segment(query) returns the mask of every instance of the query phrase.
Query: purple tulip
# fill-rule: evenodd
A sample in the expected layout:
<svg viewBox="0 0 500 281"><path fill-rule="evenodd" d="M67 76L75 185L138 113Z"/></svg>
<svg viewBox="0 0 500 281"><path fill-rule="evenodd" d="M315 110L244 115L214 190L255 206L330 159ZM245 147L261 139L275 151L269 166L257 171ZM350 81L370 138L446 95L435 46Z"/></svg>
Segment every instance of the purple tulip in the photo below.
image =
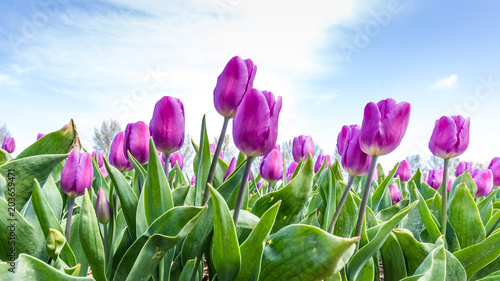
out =
<svg viewBox="0 0 500 281"><path fill-rule="evenodd" d="M92 158L95 158L99 167L99 169L101 173L104 178L108 175L108 173L105 167L104 162L104 158L103 160L104 155L103 153L94 151L92 154Z"/></svg>
<svg viewBox="0 0 500 281"><path fill-rule="evenodd" d="M1 148L8 152L9 153L13 153L15 149L15 143L14 138L9 137L5 136L4 137L3 142Z"/></svg>
<svg viewBox="0 0 500 281"><path fill-rule="evenodd" d="M259 89L252 88L245 95L241 103L233 120L233 139L236 146L245 155L253 157L266 155L273 149L276 143L278 131L278 124L279 114L282 104L282 99L280 95L275 101L274 95L270 92L257 90Z"/></svg>
<svg viewBox="0 0 500 281"><path fill-rule="evenodd" d="M470 118L465 118L459 115L455 116L443 116L438 120L436 122L429 144L429 148L434 155L444 159L449 159L461 155L467 148L469 144L469 138Z"/></svg>
<svg viewBox="0 0 500 281"><path fill-rule="evenodd" d="M395 174L394 177L399 176L399 177L402 182L406 182L410 180L411 176L411 168L409 162L405 160L404 160L402 161L401 161Z"/></svg>
<svg viewBox="0 0 500 281"><path fill-rule="evenodd" d="M389 98L376 103L371 102L366 105L364 112L364 116L359 137L360 146L362 151L370 155L375 156L385 155L395 150L399 145L405 133L408 126L410 115L410 104L406 102L396 103L395 99Z"/></svg>
<svg viewBox="0 0 500 281"><path fill-rule="evenodd" d="M235 56L227 63L223 71L218 77L216 86L214 90L214 104L218 113L227 118L232 118L234 117L241 102L247 90L252 88L257 68L250 59L244 60L238 56Z"/></svg>
<svg viewBox="0 0 500 281"><path fill-rule="evenodd" d="M73 198L83 195L86 189L87 190L91 187L93 179L93 170L91 156L89 153L82 153L72 150L70 154L64 165L62 170L61 175L60 185L62 190L69 196Z"/></svg>
<svg viewBox="0 0 500 281"><path fill-rule="evenodd" d="M500 157L494 157L488 167L488 169L490 169L492 171L494 180L494 186L500 186Z"/></svg>
<svg viewBox="0 0 500 281"><path fill-rule="evenodd" d="M129 157L124 154L124 137L125 133L123 132L119 132L115 137L112 142L110 149L109 161L111 165L112 165L116 168L121 171L127 171L132 170L132 166L128 158Z"/></svg>
<svg viewBox="0 0 500 281"><path fill-rule="evenodd" d="M280 146L276 144L276 147L268 154L264 156L261 162L260 167L260 171L261 177L265 180L269 182L276 182L283 178L283 156L280 150Z"/></svg>
<svg viewBox="0 0 500 281"><path fill-rule="evenodd" d="M216 148L216 144L210 144L210 151L213 155L215 152ZM222 150L219 154L219 157L222 161L224 157L224 152L223 154Z"/></svg>
<svg viewBox="0 0 500 281"><path fill-rule="evenodd" d="M143 121L139 121L135 123L131 123L127 124L124 134L124 155L128 156L127 151L129 151L132 155L139 163L143 165L147 163L149 159L149 144L150 132L148 126Z"/></svg>
<svg viewBox="0 0 500 281"><path fill-rule="evenodd" d="M343 126L341 131L338 136L337 141L337 150L341 157L341 162L342 166L346 172L353 176L361 176L368 173L370 166L372 157L368 154L362 151L359 143L360 139L360 134L361 130L359 125L353 125L349 126Z"/></svg>
<svg viewBox="0 0 500 281"><path fill-rule="evenodd" d="M288 165L286 174L287 180L287 182L290 182L290 180L293 175L295 171L298 166L298 163L294 161L292 162L291 162L289 166Z"/></svg>
<svg viewBox="0 0 500 281"><path fill-rule="evenodd" d="M313 140L311 136L300 135L299 137L295 137L293 141L292 153L294 158L295 162L299 162L302 160L307 158L309 153L314 156L314 145Z"/></svg>
<svg viewBox="0 0 500 281"><path fill-rule="evenodd" d="M474 172L473 179L477 187L477 191L475 195L476 198L486 196L490 194L493 188L493 174L491 170L489 169L476 169Z"/></svg>
<svg viewBox="0 0 500 281"><path fill-rule="evenodd" d="M265 182L261 180L261 182L260 180L257 184L257 189L256 187L257 190L260 189L260 188L263 184Z"/></svg>
<svg viewBox="0 0 500 281"><path fill-rule="evenodd" d="M175 152L170 155L170 157L169 161L172 169L175 165L177 162L177 164L182 171L183 165L183 157L182 153L176 152Z"/></svg>
<svg viewBox="0 0 500 281"><path fill-rule="evenodd" d="M469 174L473 174L472 173L474 169L472 167L472 162L460 162L457 166L455 170L455 176L458 177L463 174L466 170L469 170Z"/></svg>
<svg viewBox="0 0 500 281"><path fill-rule="evenodd" d="M390 194L391 200L393 204L398 203L401 199L401 193L397 183L395 183L390 186L389 187Z"/></svg>
<svg viewBox="0 0 500 281"><path fill-rule="evenodd" d="M45 134L39 133L38 133L37 137L37 141L43 137L45 136Z"/></svg>
<svg viewBox="0 0 500 281"><path fill-rule="evenodd" d="M229 165L224 175L223 180L225 181L228 176L234 171L236 167L236 163L237 161L235 157L234 156L231 160Z"/></svg>
<svg viewBox="0 0 500 281"><path fill-rule="evenodd" d="M191 179L191 185L194 185L196 181L196 177L194 174Z"/></svg>
<svg viewBox="0 0 500 281"><path fill-rule="evenodd" d="M439 189L443 179L443 168L438 168L440 169L433 169L429 170L428 176L426 180L426 181L429 185L431 187L436 190Z"/></svg>
<svg viewBox="0 0 500 281"><path fill-rule="evenodd" d="M166 154L169 154L178 150L181 148L184 142L185 122L184 110L182 102L176 98L168 96L165 96L157 102L155 106L152 118L149 125L151 134L156 147L160 151Z"/></svg>
<svg viewBox="0 0 500 281"><path fill-rule="evenodd" d="M111 215L109 203L107 198L102 188L99 188L98 190L95 209L96 211L96 215L99 222L103 224L107 224L109 222Z"/></svg>
<svg viewBox="0 0 500 281"><path fill-rule="evenodd" d="M451 177L448 181L447 190L448 194L450 192L454 182L455 182L456 179L452 178Z"/></svg>
<svg viewBox="0 0 500 281"><path fill-rule="evenodd" d="M315 169L314 167L315 173L317 173L323 164L326 158L326 163L325 168L329 167L329 166L331 163L331 159L330 155L318 155L315 165Z"/></svg>

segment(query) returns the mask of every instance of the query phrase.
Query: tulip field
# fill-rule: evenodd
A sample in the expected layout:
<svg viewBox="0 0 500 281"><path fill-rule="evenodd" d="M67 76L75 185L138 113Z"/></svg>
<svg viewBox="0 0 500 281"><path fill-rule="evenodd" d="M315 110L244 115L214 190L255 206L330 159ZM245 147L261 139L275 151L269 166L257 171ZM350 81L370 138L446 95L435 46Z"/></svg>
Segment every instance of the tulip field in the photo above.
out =
<svg viewBox="0 0 500 281"><path fill-rule="evenodd" d="M213 94L215 110L222 116L219 143L210 146L205 117L201 121L200 139L184 140L186 128L183 103L180 98L165 95L151 108L149 125L142 121L128 124L124 132L118 133L111 144L109 155L82 147L77 129L78 120L72 120L60 130L38 136L38 140L13 158L14 139L5 137L0 153L0 280L97 280L196 281L207 280L230 281L294 281L449 280L500 280L500 193L500 158L494 158L487 169L474 169L471 163L461 162L455 170L450 171L449 160L461 155L468 148L470 119L462 116L444 116L437 121L429 142L429 150L442 160L442 168L424 173L403 160L385 173L378 160L396 149L405 135L411 115L411 104L390 98L366 104L361 125L344 125L335 142L340 159L328 155L320 155L314 160L313 136L300 135L293 139L293 162L287 163L277 142L279 114L284 100L271 92L252 88L258 67L249 59L244 60L236 56L230 60L218 78ZM226 163L220 153L228 122L232 122L232 139L240 154ZM184 159L179 150L185 142L190 142L196 153L193 165L194 174L184 173ZM252 162L261 155L259 173L251 172Z"/></svg>

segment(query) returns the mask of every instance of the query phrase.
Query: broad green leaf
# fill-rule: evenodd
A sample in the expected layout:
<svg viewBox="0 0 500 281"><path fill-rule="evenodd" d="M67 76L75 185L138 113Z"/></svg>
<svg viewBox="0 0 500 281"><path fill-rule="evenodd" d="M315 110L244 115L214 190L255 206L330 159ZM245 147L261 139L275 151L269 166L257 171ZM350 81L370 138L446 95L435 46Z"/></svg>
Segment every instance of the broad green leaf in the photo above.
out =
<svg viewBox="0 0 500 281"><path fill-rule="evenodd" d="M33 184L33 180L36 179L40 181L44 181L54 168L63 160L67 158L68 154L53 154L49 155L40 155L28 157L21 159L15 159L0 165L0 174L4 177L7 182L7 191L9 188L9 182L13 182L15 185L15 201L17 210L21 210L30 197L32 192ZM13 198L12 194L6 191L4 196L8 202L9 198Z"/></svg>
<svg viewBox="0 0 500 281"><path fill-rule="evenodd" d="M89 263L86 257L86 254L84 250L84 245L82 245L82 240L81 242L79 232L80 218L80 214L73 214L72 224L70 234L70 246L73 251L75 255L76 260L81 264L81 268L78 276L87 276L88 269L89 267ZM61 227L65 227L64 223Z"/></svg>
<svg viewBox="0 0 500 281"><path fill-rule="evenodd" d="M412 235L408 230L397 230L393 231L393 232L398 240L402 250L407 266L408 275L410 276L413 275L416 270L429 254L436 247L432 244L418 242Z"/></svg>
<svg viewBox="0 0 500 281"><path fill-rule="evenodd" d="M63 231L60 225L58 220L54 214L43 193L37 180L34 180L32 197L33 207L36 213L45 237L47 238L50 228L54 229L62 233Z"/></svg>
<svg viewBox="0 0 500 281"><path fill-rule="evenodd" d="M500 266L500 256L493 261L485 266L477 272L470 278L469 277L469 281L483 280L483 278L490 278L495 276L500 275L500 270L499 272Z"/></svg>
<svg viewBox="0 0 500 281"><path fill-rule="evenodd" d="M436 195L434 194L438 194L438 192L427 184L426 182L422 182L419 190L420 194L424 197L425 200L432 198ZM450 195L449 197L451 198Z"/></svg>
<svg viewBox="0 0 500 281"><path fill-rule="evenodd" d="M139 196L136 212L135 223L136 221L136 237L140 237L148 228L150 224L148 222L146 215L145 198L146 192L141 192Z"/></svg>
<svg viewBox="0 0 500 281"><path fill-rule="evenodd" d="M449 203L448 214L448 220L454 229L462 249L472 245L474 245L484 240L486 233L480 217L479 211L470 193L465 184L461 184L456 187L455 192Z"/></svg>
<svg viewBox="0 0 500 281"><path fill-rule="evenodd" d="M477 205L483 224L486 224L491 217L493 212L493 200L496 199L496 195L500 189L498 189L498 188L494 190L480 202Z"/></svg>
<svg viewBox="0 0 500 281"><path fill-rule="evenodd" d="M355 250L356 243L360 238L343 238L332 235L316 227L305 225L290 225L281 229L267 239L262 260L261 271L259 281L294 280L308 281L321 280L339 272L349 260Z"/></svg>
<svg viewBox="0 0 500 281"><path fill-rule="evenodd" d="M190 185L184 185L186 186L181 186L177 188L172 191L172 195L174 206L183 206L188 192L190 187Z"/></svg>
<svg viewBox="0 0 500 281"><path fill-rule="evenodd" d="M278 201L275 205L270 208L262 217L254 229L249 236L241 246L240 248L241 254L241 264L243 265L235 281L257 281L259 278L261 266L261 262L265 245L265 240L270 233L276 217L281 202Z"/></svg>
<svg viewBox="0 0 500 281"><path fill-rule="evenodd" d="M63 201L61 196L59 192L60 189L58 188L51 175L49 175L49 176L45 182L42 187L42 191L48 203L54 214L58 220L60 219L62 215L63 205Z"/></svg>
<svg viewBox="0 0 500 281"><path fill-rule="evenodd" d="M73 120L71 119L67 126L57 131L48 134L43 137L31 145L19 154L15 159L19 159L37 155L52 154L66 154L73 150L80 150L80 143L76 129Z"/></svg>
<svg viewBox="0 0 500 281"><path fill-rule="evenodd" d="M8 152L3 149L0 148L0 165L12 159L12 157Z"/></svg>
<svg viewBox="0 0 500 281"><path fill-rule="evenodd" d="M380 249L384 271L384 281L397 281L407 276L405 260L401 247L395 235L396 234L391 233L387 238L384 244Z"/></svg>
<svg viewBox="0 0 500 281"><path fill-rule="evenodd" d="M382 210L376 215L377 219L383 221L387 221L391 219L395 214L409 205L409 199L404 199L399 202L395 204L388 208Z"/></svg>
<svg viewBox="0 0 500 281"><path fill-rule="evenodd" d="M463 183L465 184L471 195L471 196L475 196L475 195L477 191L477 186L473 179L472 178L469 172L469 170L467 170L455 180L452 186L450 193L449 198L453 198L457 186Z"/></svg>
<svg viewBox="0 0 500 281"><path fill-rule="evenodd" d="M347 274L350 279L354 280L365 263L378 251L385 241L390 234L392 230L416 205L419 201L416 201L410 205L396 214L392 219L384 223L380 228L375 236L373 240L372 240L358 251L352 258L348 266L347 270Z"/></svg>
<svg viewBox="0 0 500 281"><path fill-rule="evenodd" d="M358 208L354 201L353 196L354 192L349 192L347 197L334 228L333 234L337 236L344 237L350 237L352 232L356 225L357 221ZM367 206L367 221L374 217L372 212Z"/></svg>
<svg viewBox="0 0 500 281"><path fill-rule="evenodd" d="M416 187L417 186L412 182L410 189L412 194L415 199L419 201L417 207L423 222L430 237L431 241L435 241L442 235L437 224L435 222L427 206L426 202Z"/></svg>
<svg viewBox="0 0 500 281"><path fill-rule="evenodd" d="M252 230L256 226L259 221L259 217L249 212L244 210L240 210L240 212L238 220L238 225L236 226L243 228ZM231 217L232 217L234 213L234 209L230 211Z"/></svg>
<svg viewBox="0 0 500 281"><path fill-rule="evenodd" d="M233 281L240 271L241 259L240 250L235 227L229 210L223 198L213 187L209 186L211 196L214 208L214 228L211 249L211 258L214 266L217 272L218 280L225 281Z"/></svg>
<svg viewBox="0 0 500 281"><path fill-rule="evenodd" d="M495 211L495 212L488 221L485 226L485 230L489 230L488 231L493 227L500 217L500 211L498 210ZM500 225L500 224L495 227L495 230L497 230Z"/></svg>
<svg viewBox="0 0 500 281"><path fill-rule="evenodd" d="M197 259L187 260L186 264L182 270L182 271L178 280L181 281L190 281L193 274L195 274L194 270Z"/></svg>
<svg viewBox="0 0 500 281"><path fill-rule="evenodd" d="M79 232L79 236L87 259L92 270L93 276L98 280L106 280L105 269L105 257L103 241L102 241L99 229L97 218L95 214L94 207L90 199L88 190L85 190L83 205L80 213Z"/></svg>

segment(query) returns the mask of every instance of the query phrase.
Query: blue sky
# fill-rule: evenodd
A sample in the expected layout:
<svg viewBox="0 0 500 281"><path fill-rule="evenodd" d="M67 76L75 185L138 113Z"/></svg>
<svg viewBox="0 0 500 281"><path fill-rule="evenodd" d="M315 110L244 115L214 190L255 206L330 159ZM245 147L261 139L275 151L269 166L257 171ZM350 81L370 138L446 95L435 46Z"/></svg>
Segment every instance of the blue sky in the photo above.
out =
<svg viewBox="0 0 500 281"><path fill-rule="evenodd" d="M500 102L500 37L496 35L500 20L496 13L500 8L498 1L401 1L294 1L258 1L241 0L137 1L129 0L75 1L63 0L21 1L7 0L0 3L0 93L1 99L0 122L5 122L15 139L18 153L36 140L37 133L45 133L60 129L71 117L75 120L84 146L90 149L93 130L106 118L118 119L122 125L140 120L149 123L155 102L165 95L175 96L183 101L186 113L186 131L197 137L203 113L207 115L209 136L216 137L223 122L213 107L213 91L217 77L228 60L235 55L252 59L258 68L254 86L283 97L278 141L282 142L301 134L311 135L328 153L333 153L337 135L342 125L361 124L365 103L390 97L411 103L412 110L409 128L399 149L380 159L387 169L407 155L419 153L428 158L430 154L427 145L436 119L443 115L461 114L471 118L471 136L469 148L460 158L464 160L486 162L500 154L500 118L496 110Z"/></svg>

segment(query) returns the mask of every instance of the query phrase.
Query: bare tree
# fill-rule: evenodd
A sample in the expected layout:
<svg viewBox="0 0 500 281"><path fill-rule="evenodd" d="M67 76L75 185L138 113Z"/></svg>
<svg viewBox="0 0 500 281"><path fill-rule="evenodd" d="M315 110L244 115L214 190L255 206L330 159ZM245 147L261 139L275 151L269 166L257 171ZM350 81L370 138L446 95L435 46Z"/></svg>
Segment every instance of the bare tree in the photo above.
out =
<svg viewBox="0 0 500 281"><path fill-rule="evenodd" d="M281 145L281 149L284 154L284 162L286 163L286 167L287 166L292 162L294 161L293 154L293 141L291 140L290 140L283 142Z"/></svg>
<svg viewBox="0 0 500 281"><path fill-rule="evenodd" d="M5 123L1 126L0 127L0 143L3 142L4 137L6 136L11 137L11 134L7 127Z"/></svg>
<svg viewBox="0 0 500 281"><path fill-rule="evenodd" d="M183 145L178 152L179 152L183 155L184 167L184 171L190 173L192 173L192 166L195 154L194 147L193 149L192 142L192 135L188 133L185 136L184 143Z"/></svg>
<svg viewBox="0 0 500 281"><path fill-rule="evenodd" d="M114 138L121 130L121 126L118 121L111 119L103 121L100 128L94 128L94 136L92 137L94 144L93 148L97 151L103 152L108 156L110 152L110 147L111 143Z"/></svg>

